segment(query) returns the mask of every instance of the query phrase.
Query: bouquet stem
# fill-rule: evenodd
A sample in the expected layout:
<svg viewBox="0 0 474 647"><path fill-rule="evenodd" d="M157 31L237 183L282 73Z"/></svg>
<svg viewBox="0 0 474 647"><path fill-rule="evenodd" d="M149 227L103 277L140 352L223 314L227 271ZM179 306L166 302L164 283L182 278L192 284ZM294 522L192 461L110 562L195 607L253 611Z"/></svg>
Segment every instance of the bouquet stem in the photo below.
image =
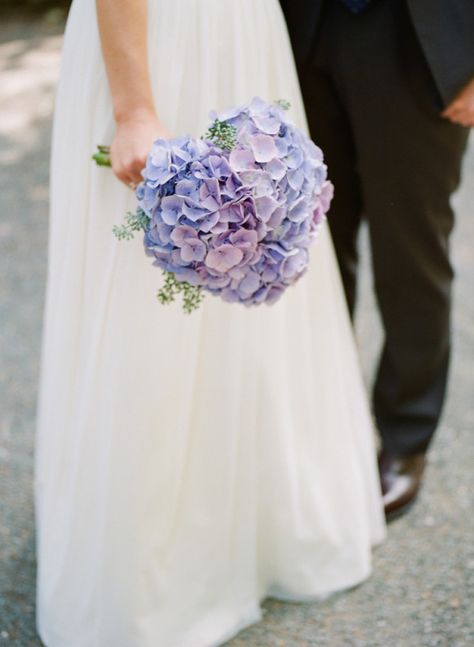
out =
<svg viewBox="0 0 474 647"><path fill-rule="evenodd" d="M101 145L97 145L97 152L92 155L92 159L98 164L96 165L107 167L111 167L110 147Z"/></svg>

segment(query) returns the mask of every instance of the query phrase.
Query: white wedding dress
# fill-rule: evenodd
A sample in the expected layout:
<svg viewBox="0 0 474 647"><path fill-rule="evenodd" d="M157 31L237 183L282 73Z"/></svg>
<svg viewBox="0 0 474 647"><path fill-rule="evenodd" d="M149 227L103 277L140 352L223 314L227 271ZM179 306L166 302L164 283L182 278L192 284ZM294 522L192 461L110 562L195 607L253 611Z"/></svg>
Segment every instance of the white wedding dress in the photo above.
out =
<svg viewBox="0 0 474 647"><path fill-rule="evenodd" d="M325 227L312 251L311 270L274 305L246 308L208 295L199 312L186 316L179 305L161 306L155 297L162 275L144 254L141 239L119 243L110 231L134 205L134 194L107 169L96 167L90 157L97 144L111 143L114 130L112 107L101 52L93 0L75 0L69 17L56 109L53 143L49 268L35 467L38 573L37 614L39 634L47 647L206 647L218 645L261 617L260 602L266 595L295 601L317 598L362 582L371 572L371 547L384 538L384 523L378 485L373 430L329 235ZM287 34L277 0L149 0L149 55L157 110L166 127L175 134L202 134L207 127L209 110L240 104L257 95L268 100L289 99L293 121L305 128L305 119Z"/></svg>

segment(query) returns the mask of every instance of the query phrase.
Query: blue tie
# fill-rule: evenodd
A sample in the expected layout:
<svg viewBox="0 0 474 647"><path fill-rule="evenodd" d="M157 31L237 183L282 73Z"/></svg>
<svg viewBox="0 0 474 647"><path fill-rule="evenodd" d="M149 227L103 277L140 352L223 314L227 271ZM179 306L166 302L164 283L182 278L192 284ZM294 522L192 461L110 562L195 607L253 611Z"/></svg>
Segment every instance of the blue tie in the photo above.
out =
<svg viewBox="0 0 474 647"><path fill-rule="evenodd" d="M367 9L370 4L372 0L340 0L345 7L350 10L353 14L357 14L361 13Z"/></svg>

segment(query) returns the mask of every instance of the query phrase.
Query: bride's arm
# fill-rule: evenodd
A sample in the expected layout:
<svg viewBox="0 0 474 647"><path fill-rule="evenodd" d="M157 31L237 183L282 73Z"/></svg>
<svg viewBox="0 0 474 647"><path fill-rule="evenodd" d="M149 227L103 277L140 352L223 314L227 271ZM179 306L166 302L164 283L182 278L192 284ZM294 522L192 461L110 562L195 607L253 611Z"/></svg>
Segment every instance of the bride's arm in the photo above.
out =
<svg viewBox="0 0 474 647"><path fill-rule="evenodd" d="M111 146L111 157L113 170L119 179L126 183L137 183L142 179L140 174L154 138L169 136L160 123L155 110L150 80L148 64L147 19L147 0L96 0L98 22L103 53L111 93L116 124L116 133Z"/></svg>

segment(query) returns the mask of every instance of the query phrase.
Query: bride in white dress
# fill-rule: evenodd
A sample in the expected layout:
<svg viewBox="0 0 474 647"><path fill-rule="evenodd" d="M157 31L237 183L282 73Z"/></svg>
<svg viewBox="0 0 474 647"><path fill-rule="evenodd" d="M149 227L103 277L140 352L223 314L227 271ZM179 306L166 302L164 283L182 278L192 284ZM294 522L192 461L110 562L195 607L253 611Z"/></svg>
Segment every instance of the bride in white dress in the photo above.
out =
<svg viewBox="0 0 474 647"><path fill-rule="evenodd" d="M378 482L373 431L330 239L325 227L313 249L310 271L273 306L248 308L208 296L199 311L185 316L179 304L162 307L155 298L162 276L144 254L140 239L125 243L115 240L110 230L136 202L126 182L135 180L147 148L159 133L202 135L207 126L209 110L245 103L257 95L269 101L280 98L291 101L291 118L304 129L305 119L287 34L277 0L97 0L85 0L74 0L67 27L53 138L49 267L35 468L38 574L37 603L38 630L46 647L207 647L220 644L261 617L260 601L267 596L293 600L317 598L362 582L371 572L371 547L385 536ZM97 144L113 142L114 171L96 167L90 157Z"/></svg>

